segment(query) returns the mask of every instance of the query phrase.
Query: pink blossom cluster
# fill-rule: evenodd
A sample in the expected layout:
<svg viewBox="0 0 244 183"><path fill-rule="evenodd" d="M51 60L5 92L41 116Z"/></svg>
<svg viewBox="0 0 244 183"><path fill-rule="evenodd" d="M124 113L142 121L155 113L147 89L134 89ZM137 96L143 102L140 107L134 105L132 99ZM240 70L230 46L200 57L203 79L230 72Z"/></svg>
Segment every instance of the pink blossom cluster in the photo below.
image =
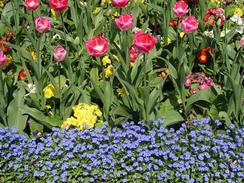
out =
<svg viewBox="0 0 244 183"><path fill-rule="evenodd" d="M186 76L186 79L184 84L186 88L189 88L191 96L192 95L196 93L201 90L208 90L210 86L214 85L213 79L207 76L206 76L204 72L198 72L194 73L190 73L190 74Z"/></svg>

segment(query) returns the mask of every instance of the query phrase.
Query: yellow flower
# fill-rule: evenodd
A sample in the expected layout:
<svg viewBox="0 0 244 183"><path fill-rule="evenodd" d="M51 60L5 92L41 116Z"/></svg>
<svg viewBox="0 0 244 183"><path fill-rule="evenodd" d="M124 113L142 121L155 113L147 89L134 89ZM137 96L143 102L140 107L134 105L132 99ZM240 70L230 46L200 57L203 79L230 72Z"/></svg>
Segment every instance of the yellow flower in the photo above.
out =
<svg viewBox="0 0 244 183"><path fill-rule="evenodd" d="M183 38L185 34L184 32L180 32L180 37Z"/></svg>
<svg viewBox="0 0 244 183"><path fill-rule="evenodd" d="M172 43L172 41L168 36L167 41L167 43L168 45Z"/></svg>
<svg viewBox="0 0 244 183"><path fill-rule="evenodd" d="M33 51L31 52L32 58L35 62L37 58L36 53L37 52Z"/></svg>
<svg viewBox="0 0 244 183"><path fill-rule="evenodd" d="M50 84L43 89L44 95L45 98L48 99L56 95L56 92L54 86L51 84Z"/></svg>
<svg viewBox="0 0 244 183"><path fill-rule="evenodd" d="M120 16L119 12L116 11L113 16L113 18Z"/></svg>
<svg viewBox="0 0 244 183"><path fill-rule="evenodd" d="M106 78L110 78L113 74L114 70L112 65L110 65L103 71L105 72L105 76Z"/></svg>
<svg viewBox="0 0 244 183"><path fill-rule="evenodd" d="M241 17L242 15L243 17L243 12L241 8L237 7L238 8L235 8L234 14L236 14Z"/></svg>
<svg viewBox="0 0 244 183"><path fill-rule="evenodd" d="M105 67L109 64L111 64L111 60L110 60L109 56L104 56L102 60L103 67L104 65Z"/></svg>
<svg viewBox="0 0 244 183"><path fill-rule="evenodd" d="M56 13L54 9L51 9L51 14L54 20L57 20Z"/></svg>
<svg viewBox="0 0 244 183"><path fill-rule="evenodd" d="M63 123L61 127L64 128L68 129L71 126L77 127L80 130L93 128L98 120L99 119L97 118L102 116L102 112L99 109L97 105L81 103L79 104L72 107L72 108L74 112L74 117L69 118L65 121Z"/></svg>
<svg viewBox="0 0 244 183"><path fill-rule="evenodd" d="M69 129L70 127L70 126L74 125L72 126L76 126L77 122L77 120L73 117L68 118L66 121L65 120L61 126L61 128Z"/></svg>

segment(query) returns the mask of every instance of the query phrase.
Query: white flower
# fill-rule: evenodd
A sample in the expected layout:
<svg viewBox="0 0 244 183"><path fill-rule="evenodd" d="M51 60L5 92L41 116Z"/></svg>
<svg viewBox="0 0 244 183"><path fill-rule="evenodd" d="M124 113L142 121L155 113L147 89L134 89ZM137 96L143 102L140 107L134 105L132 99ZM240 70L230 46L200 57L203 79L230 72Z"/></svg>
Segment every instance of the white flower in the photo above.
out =
<svg viewBox="0 0 244 183"><path fill-rule="evenodd" d="M207 30L206 32L205 30L203 34L206 36L211 37L209 38L214 38L213 30L209 31Z"/></svg>
<svg viewBox="0 0 244 183"><path fill-rule="evenodd" d="M28 83L25 88L26 88L26 90L30 93L28 93L23 96L29 96L27 95L33 94L37 92L36 89L35 85L30 83Z"/></svg>
<svg viewBox="0 0 244 183"><path fill-rule="evenodd" d="M232 21L238 24L239 25L243 25L244 23L243 19L239 16L240 15L235 14L229 19Z"/></svg>

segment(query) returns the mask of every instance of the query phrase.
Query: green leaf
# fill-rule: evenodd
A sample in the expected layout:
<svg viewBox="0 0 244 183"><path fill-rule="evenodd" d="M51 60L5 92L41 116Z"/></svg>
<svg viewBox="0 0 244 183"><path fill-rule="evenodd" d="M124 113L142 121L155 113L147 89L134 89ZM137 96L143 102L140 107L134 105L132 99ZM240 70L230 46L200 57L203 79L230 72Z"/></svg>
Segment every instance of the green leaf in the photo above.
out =
<svg viewBox="0 0 244 183"><path fill-rule="evenodd" d="M184 119L179 112L178 112L174 110L170 110L168 111L163 114L161 114L161 118L164 120L164 124L162 125L167 126L168 126L179 123L183 121L184 121Z"/></svg>
<svg viewBox="0 0 244 183"><path fill-rule="evenodd" d="M187 102L186 106L186 109L187 111L191 108L193 104L199 101L204 101L208 103L210 103L210 92L207 90L202 90L193 95L185 101Z"/></svg>
<svg viewBox="0 0 244 183"><path fill-rule="evenodd" d="M28 115L23 115L21 109L24 105L24 99L25 89L22 87L20 88L14 92L14 98L10 104L9 105L7 109L7 118L8 124L9 126L13 126L17 129L22 132L25 128Z"/></svg>

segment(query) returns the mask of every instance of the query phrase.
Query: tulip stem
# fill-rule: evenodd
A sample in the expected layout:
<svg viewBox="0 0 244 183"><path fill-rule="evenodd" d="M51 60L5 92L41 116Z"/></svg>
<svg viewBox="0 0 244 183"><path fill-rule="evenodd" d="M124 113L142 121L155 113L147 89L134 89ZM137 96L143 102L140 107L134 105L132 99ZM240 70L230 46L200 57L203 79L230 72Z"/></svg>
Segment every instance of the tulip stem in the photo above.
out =
<svg viewBox="0 0 244 183"><path fill-rule="evenodd" d="M59 99L59 113L61 116L61 79L60 74L61 66L59 62L58 63L58 85Z"/></svg>
<svg viewBox="0 0 244 183"><path fill-rule="evenodd" d="M37 65L38 69L37 67L38 75L39 80L41 77L41 67L40 52L40 47L42 36L43 35L41 35L38 40L37 45L37 51L36 49L37 55Z"/></svg>
<svg viewBox="0 0 244 183"><path fill-rule="evenodd" d="M63 17L62 13L60 13L61 20L63 28L64 34L65 46L68 51L67 41L66 34L67 30L66 30Z"/></svg>

